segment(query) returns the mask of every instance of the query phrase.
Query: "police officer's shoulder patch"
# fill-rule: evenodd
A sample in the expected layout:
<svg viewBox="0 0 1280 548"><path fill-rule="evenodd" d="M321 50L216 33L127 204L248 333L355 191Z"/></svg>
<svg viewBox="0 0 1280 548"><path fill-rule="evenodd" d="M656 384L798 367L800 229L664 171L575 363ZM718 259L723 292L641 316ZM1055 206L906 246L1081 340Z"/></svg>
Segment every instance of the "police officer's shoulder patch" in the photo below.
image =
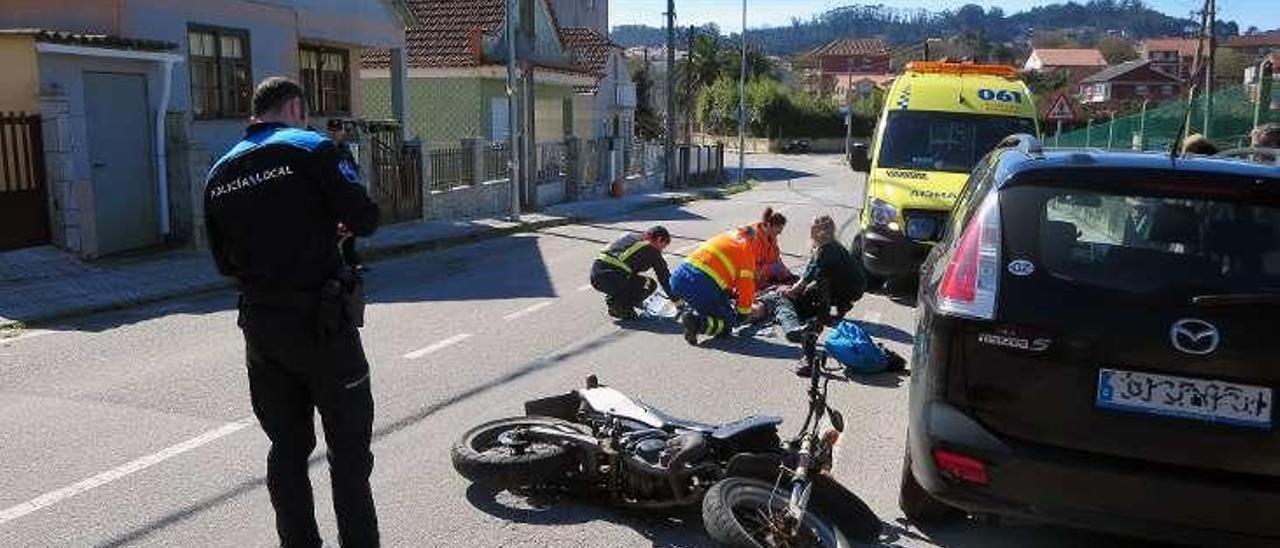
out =
<svg viewBox="0 0 1280 548"><path fill-rule="evenodd" d="M338 162L338 169L342 174L350 183L359 184L360 180L358 169L356 167L350 160L343 159Z"/></svg>

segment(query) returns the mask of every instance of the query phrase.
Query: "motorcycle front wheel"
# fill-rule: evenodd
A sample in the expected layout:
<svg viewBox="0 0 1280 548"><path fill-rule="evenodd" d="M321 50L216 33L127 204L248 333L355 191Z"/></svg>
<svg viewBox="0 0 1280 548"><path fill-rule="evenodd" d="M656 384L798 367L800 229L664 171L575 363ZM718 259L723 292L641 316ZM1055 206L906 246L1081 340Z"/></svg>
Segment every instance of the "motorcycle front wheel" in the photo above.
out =
<svg viewBox="0 0 1280 548"><path fill-rule="evenodd" d="M714 540L727 546L747 548L849 548L854 544L829 520L811 510L806 512L798 528L787 512L790 491L783 487L775 490L773 485L756 479L735 477L725 479L712 486L703 500L703 520L708 533Z"/></svg>
<svg viewBox="0 0 1280 548"><path fill-rule="evenodd" d="M563 420L545 417L525 416L495 420L468 430L453 446L451 456L453 466L459 474L474 482L506 489L556 483L580 467L578 456L566 445L535 439L520 439L519 430L534 427L545 427L583 434L583 428Z"/></svg>

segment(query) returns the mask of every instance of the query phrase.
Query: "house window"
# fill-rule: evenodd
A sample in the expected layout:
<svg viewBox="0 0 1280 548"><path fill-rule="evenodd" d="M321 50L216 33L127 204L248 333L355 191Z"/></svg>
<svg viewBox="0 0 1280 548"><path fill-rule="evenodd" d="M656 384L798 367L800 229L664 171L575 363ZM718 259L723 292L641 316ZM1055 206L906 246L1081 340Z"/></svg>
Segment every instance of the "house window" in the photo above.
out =
<svg viewBox="0 0 1280 548"><path fill-rule="evenodd" d="M1147 85L1136 85L1134 88L1134 92L1136 95L1144 97L1148 95L1149 90Z"/></svg>
<svg viewBox="0 0 1280 548"><path fill-rule="evenodd" d="M249 38L247 31L212 27L191 26L188 33L188 49L193 115L198 119L230 118L250 115L252 89Z"/></svg>
<svg viewBox="0 0 1280 548"><path fill-rule="evenodd" d="M1166 84L1161 86L1161 93L1165 96L1170 96L1174 95L1174 86Z"/></svg>
<svg viewBox="0 0 1280 548"><path fill-rule="evenodd" d="M299 50L300 58L299 62L301 79L310 112L322 115L350 114L351 94L349 58L347 50L306 45L300 45Z"/></svg>

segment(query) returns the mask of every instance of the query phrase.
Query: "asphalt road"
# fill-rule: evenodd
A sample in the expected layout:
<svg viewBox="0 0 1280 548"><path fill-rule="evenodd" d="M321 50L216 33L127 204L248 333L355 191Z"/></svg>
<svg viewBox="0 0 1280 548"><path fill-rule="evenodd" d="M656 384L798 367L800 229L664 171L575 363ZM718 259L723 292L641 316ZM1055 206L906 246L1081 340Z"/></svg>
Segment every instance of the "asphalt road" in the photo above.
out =
<svg viewBox="0 0 1280 548"><path fill-rule="evenodd" d="M562 393L581 384L588 374L676 415L707 421L728 421L755 413L782 414L787 433L804 417L804 385L788 370L799 350L778 338L756 337L691 349L680 338L675 323L655 320L624 328L606 317L600 297L585 287L590 261L601 246L621 234L662 222L673 232L672 261L721 229L753 221L770 204L792 219L782 243L788 263L802 264L809 219L826 212L844 226L859 204L863 181L825 156L753 156L754 174L764 181L754 190L725 199L642 211L609 222L562 227L378 263L370 274L371 302L363 337L371 363L377 411L373 484L385 546L708 546L698 522L629 514L567 500L529 500L469 487L449 466L448 447L462 431L481 421L520 413L524 399ZM0 341L0 546L272 546L275 542L272 512L264 484L266 439L252 419L232 293L224 292L76 320ZM833 401L849 422L836 458L836 477L865 498L889 526L885 544L899 546L1127 546L1122 539L1045 526L965 524L924 532L905 523L895 504L905 432L906 378L885 374L833 385ZM892 348L909 356L914 309L871 294L852 313ZM323 535L337 543L322 445L313 459L312 476Z"/></svg>

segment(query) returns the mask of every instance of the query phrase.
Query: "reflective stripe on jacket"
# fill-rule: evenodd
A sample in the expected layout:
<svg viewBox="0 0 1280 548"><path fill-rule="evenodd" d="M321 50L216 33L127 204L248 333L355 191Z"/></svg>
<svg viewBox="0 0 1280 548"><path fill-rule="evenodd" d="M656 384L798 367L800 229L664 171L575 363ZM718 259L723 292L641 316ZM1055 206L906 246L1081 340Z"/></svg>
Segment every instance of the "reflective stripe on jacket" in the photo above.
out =
<svg viewBox="0 0 1280 548"><path fill-rule="evenodd" d="M624 242L626 241L615 242L615 246L606 249L597 256L599 260L611 266L619 269L629 274L635 274L628 262L631 257L649 245L647 241L638 237L635 242ZM618 244L626 245L619 251L614 247Z"/></svg>
<svg viewBox="0 0 1280 548"><path fill-rule="evenodd" d="M753 238L741 235L737 230L718 235L705 242L686 259L689 264L711 277L721 289L735 293L737 310L743 314L749 314L755 297L755 254Z"/></svg>

